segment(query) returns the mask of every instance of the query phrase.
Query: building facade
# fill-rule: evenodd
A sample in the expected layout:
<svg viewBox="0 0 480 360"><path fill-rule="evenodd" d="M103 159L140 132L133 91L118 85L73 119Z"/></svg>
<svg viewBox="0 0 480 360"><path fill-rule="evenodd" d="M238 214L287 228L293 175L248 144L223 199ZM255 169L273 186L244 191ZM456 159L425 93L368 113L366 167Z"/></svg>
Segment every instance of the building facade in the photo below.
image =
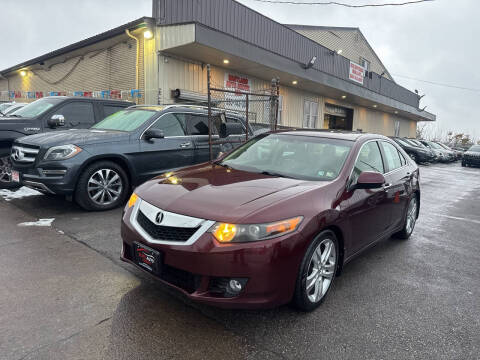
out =
<svg viewBox="0 0 480 360"><path fill-rule="evenodd" d="M105 96L123 98L149 104L170 104L180 100L174 96L175 90L189 94L192 101L205 102L207 87L206 64L211 64L212 83L217 87L226 87L229 79L238 78L250 91L262 91L269 88L273 78L280 78L279 124L287 127L359 130L393 136L415 137L417 121L435 121L435 115L419 109L419 96L396 83L359 30L355 28L331 28L280 24L232 0L153 0L153 18L144 18L0 72L0 95L30 101L38 95L61 94L84 96Z"/></svg>

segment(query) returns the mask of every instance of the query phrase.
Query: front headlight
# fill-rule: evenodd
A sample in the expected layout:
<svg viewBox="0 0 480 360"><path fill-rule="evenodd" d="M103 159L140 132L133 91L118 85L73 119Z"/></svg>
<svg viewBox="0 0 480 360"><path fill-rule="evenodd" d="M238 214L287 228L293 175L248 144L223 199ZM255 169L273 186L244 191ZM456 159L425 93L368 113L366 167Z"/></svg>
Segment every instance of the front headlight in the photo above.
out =
<svg viewBox="0 0 480 360"><path fill-rule="evenodd" d="M44 160L63 160L68 159L73 157L82 151L82 149L76 145L70 144L71 145L67 145L57 146L49 148L47 152L44 157Z"/></svg>
<svg viewBox="0 0 480 360"><path fill-rule="evenodd" d="M299 226L304 217L300 216L276 222L261 224L239 224L217 223L212 226L209 231L220 243L240 242L248 242L265 240L285 235L295 231Z"/></svg>

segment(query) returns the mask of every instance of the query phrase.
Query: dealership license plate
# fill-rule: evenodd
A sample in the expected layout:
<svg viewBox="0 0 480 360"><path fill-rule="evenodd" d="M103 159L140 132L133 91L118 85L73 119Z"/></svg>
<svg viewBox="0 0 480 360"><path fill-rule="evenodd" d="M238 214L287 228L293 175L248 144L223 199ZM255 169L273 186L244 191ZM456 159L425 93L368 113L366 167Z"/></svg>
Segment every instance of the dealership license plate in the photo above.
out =
<svg viewBox="0 0 480 360"><path fill-rule="evenodd" d="M12 170L11 174L12 178L12 182L16 182L19 183L20 181L20 173L17 171Z"/></svg>
<svg viewBox="0 0 480 360"><path fill-rule="evenodd" d="M148 271L153 273L159 275L161 271L161 264L162 260L161 253L142 244L134 242L134 246L135 260L137 264Z"/></svg>

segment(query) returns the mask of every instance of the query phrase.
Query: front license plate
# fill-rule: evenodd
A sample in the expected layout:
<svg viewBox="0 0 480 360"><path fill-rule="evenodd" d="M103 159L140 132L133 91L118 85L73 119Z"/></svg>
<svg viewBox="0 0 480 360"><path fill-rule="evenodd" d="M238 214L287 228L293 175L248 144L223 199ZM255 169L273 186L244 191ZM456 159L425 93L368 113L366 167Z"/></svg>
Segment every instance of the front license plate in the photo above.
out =
<svg viewBox="0 0 480 360"><path fill-rule="evenodd" d="M18 171L12 170L11 174L12 178L12 182L16 182L19 183L20 181L20 173Z"/></svg>
<svg viewBox="0 0 480 360"><path fill-rule="evenodd" d="M135 261L138 265L142 267L148 271L153 273L160 276L161 268L161 261L162 263L161 253L142 244L134 242Z"/></svg>

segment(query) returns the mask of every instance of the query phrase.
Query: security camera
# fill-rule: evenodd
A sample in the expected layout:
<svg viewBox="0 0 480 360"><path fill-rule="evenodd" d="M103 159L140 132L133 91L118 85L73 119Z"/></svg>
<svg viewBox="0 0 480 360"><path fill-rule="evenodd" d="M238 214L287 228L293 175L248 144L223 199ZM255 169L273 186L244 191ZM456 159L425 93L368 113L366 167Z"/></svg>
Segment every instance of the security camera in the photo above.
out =
<svg viewBox="0 0 480 360"><path fill-rule="evenodd" d="M312 67L313 67L314 63L315 64L317 57L315 56L313 56L309 63L303 66L305 68L303 69L308 69Z"/></svg>

